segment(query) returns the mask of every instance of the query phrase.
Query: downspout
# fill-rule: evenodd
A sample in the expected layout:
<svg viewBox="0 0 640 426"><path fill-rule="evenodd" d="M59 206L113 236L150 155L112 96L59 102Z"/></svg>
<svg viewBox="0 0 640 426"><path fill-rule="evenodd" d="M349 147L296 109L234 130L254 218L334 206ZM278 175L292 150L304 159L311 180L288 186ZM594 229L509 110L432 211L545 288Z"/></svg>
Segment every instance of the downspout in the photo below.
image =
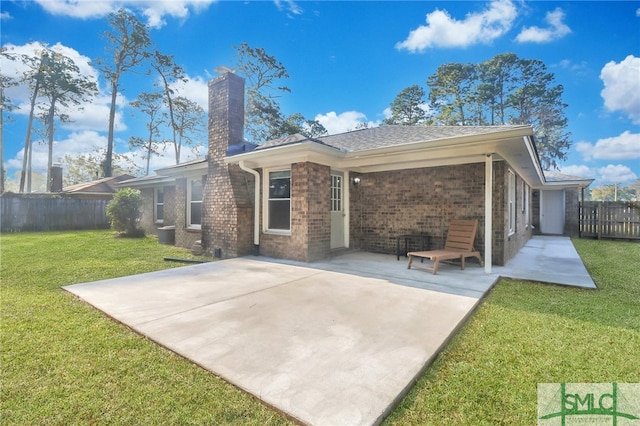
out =
<svg viewBox="0 0 640 426"><path fill-rule="evenodd" d="M254 255L259 255L260 231L260 221L259 223L260 215L260 174L255 170L248 167L244 164L244 160L239 161L239 166L242 170L252 174L254 177Z"/></svg>

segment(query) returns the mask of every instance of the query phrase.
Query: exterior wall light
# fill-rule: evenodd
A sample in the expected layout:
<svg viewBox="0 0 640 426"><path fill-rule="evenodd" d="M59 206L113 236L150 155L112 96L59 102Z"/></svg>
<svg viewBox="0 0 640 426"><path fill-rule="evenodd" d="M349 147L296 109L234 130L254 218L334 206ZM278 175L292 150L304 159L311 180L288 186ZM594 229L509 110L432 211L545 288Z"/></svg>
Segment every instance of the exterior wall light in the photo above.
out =
<svg viewBox="0 0 640 426"><path fill-rule="evenodd" d="M361 180L359 177L355 177L354 179L353 177L353 185L357 186L357 184L358 186Z"/></svg>

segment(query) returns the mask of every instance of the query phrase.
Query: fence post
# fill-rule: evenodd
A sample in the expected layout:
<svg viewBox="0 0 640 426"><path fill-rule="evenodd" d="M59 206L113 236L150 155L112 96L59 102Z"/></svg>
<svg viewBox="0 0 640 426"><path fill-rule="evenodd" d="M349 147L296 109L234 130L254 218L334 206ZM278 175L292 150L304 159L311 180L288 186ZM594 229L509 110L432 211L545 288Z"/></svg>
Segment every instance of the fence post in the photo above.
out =
<svg viewBox="0 0 640 426"><path fill-rule="evenodd" d="M601 238L603 223L603 203L599 203L598 205L597 218L597 239L600 240Z"/></svg>

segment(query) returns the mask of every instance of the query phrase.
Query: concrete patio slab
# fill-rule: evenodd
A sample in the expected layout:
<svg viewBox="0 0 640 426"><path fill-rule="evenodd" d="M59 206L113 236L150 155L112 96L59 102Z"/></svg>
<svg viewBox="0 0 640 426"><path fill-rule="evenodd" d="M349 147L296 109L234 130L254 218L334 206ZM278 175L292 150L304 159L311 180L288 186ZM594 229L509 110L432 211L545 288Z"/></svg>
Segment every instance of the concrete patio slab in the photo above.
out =
<svg viewBox="0 0 640 426"><path fill-rule="evenodd" d="M387 255L355 252L312 264L259 257L240 258L64 287L68 291L162 345L180 354L300 421L311 425L369 425L379 423L430 363L499 278L505 277L596 288L569 239L560 237L534 237L506 267L495 267L490 275L477 262L469 261L464 271L456 264L443 264L437 276L421 270L406 269L406 260Z"/></svg>
<svg viewBox="0 0 640 426"><path fill-rule="evenodd" d="M381 421L478 303L480 298L429 290L395 283L390 279L363 276L249 258L240 258L140 275L64 287L69 291L144 335L182 355L302 422L315 425L371 425Z"/></svg>

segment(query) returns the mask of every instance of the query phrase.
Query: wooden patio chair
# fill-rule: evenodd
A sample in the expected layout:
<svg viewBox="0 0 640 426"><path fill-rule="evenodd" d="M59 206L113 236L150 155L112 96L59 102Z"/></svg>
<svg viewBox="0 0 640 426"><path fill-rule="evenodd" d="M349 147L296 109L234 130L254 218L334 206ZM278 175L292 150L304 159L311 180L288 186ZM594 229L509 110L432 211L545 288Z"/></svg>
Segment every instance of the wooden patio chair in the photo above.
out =
<svg viewBox="0 0 640 426"><path fill-rule="evenodd" d="M436 250L410 252L407 254L409 259L408 264L408 269L411 269L414 257L431 259L433 262L433 267L419 266L413 266L419 269L431 270L435 276L438 270L440 261L445 260L460 259L461 263L461 270L465 268L465 258L470 257L476 257L482 266L483 262L479 251L475 251L473 246L478 225L478 219L471 220L455 220L451 221L444 248Z"/></svg>

